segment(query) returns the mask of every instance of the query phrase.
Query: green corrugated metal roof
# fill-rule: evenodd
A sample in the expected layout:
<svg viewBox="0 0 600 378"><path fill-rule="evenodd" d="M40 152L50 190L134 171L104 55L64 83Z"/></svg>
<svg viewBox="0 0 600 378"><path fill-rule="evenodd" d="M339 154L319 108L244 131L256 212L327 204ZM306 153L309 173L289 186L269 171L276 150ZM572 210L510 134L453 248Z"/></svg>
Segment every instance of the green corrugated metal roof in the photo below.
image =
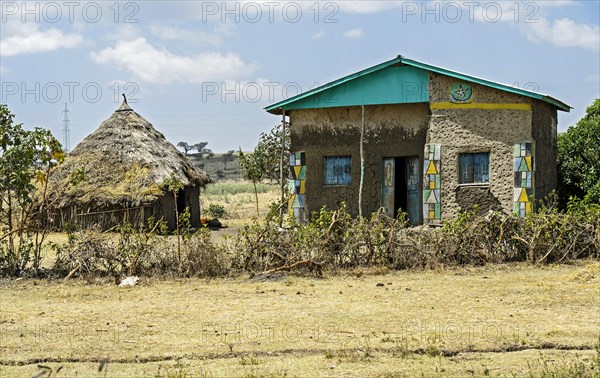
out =
<svg viewBox="0 0 600 378"><path fill-rule="evenodd" d="M330 87L324 88L318 92L301 98L295 99L292 105L294 109L326 108L333 107L370 105L409 103L429 103L429 94L428 90L429 80L429 72L423 69L405 65L401 66L396 65L383 68Z"/></svg>
<svg viewBox="0 0 600 378"><path fill-rule="evenodd" d="M322 93L331 89L359 78L395 65L400 65L409 66L433 72L467 81L504 91L532 98L546 102L554 106L563 111L569 112L572 107L550 96L543 94L526 90L461 73L399 56L393 59L344 77L287 99L265 107L265 110L274 114L279 114L283 110L289 110L301 108L307 108L305 99ZM315 100L315 105L310 108L332 107L332 104L325 104ZM374 102L366 102L371 104Z"/></svg>

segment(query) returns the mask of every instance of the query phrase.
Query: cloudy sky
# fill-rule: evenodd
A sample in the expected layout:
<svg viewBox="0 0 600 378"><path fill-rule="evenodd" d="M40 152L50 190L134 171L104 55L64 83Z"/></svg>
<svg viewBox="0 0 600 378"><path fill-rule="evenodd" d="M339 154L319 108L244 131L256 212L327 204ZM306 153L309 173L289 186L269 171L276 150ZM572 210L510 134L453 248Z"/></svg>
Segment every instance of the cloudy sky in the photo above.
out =
<svg viewBox="0 0 600 378"><path fill-rule="evenodd" d="M262 110L268 104L401 55L431 64L548 94L574 107L570 113L559 112L559 130L564 130L580 118L594 98L600 97L600 1L449 1L443 2L411 1L118 1L79 2L75 1L28 2L1 0L0 5L0 103L6 103L26 127L39 126L49 128L61 139L63 107L68 103L71 123L71 148L90 133L119 106L121 92L127 94L131 106L146 118L171 141L194 143L206 140L214 151L253 147L260 132L268 130L280 120Z"/></svg>

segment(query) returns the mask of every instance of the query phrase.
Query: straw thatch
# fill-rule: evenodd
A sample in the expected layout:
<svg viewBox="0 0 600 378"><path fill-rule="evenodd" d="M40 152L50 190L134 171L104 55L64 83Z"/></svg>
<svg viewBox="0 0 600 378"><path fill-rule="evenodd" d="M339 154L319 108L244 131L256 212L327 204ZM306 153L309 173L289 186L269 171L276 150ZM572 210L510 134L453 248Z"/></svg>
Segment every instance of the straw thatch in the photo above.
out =
<svg viewBox="0 0 600 378"><path fill-rule="evenodd" d="M55 207L62 208L70 206L85 206L90 209L129 207L150 204L165 194L160 185L167 179L174 177L182 182L185 187L200 187L210 182L210 177L190 163L187 158L145 119L124 103L91 134L84 139L70 154L60 166L51 174L50 183L51 196L58 199Z"/></svg>

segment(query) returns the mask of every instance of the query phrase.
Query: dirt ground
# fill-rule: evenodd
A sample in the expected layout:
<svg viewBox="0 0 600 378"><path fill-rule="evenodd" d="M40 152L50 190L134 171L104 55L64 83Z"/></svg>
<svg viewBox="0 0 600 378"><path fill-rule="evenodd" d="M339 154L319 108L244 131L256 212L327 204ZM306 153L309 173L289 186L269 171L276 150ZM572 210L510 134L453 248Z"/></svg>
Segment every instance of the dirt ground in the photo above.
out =
<svg viewBox="0 0 600 378"><path fill-rule="evenodd" d="M0 377L31 377L47 368L60 371L52 377L230 377L322 376L327 377L482 376L572 376L577 373L591 377L595 374L600 325L600 262L587 261L571 265L533 266L522 264L426 271L354 271L321 279L279 276L212 280L150 280L142 277L139 287L123 288L100 282L15 280L1 281L0 340Z"/></svg>

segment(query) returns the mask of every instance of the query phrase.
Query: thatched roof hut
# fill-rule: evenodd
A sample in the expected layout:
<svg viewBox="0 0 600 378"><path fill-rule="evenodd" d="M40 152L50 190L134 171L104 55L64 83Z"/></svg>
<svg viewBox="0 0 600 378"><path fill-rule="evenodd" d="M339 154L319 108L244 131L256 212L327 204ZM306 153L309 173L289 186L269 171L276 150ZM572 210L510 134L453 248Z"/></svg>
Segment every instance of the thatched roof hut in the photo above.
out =
<svg viewBox="0 0 600 378"><path fill-rule="evenodd" d="M171 228L175 223L175 204L173 195L166 192L162 185L164 181L173 177L181 182L185 188L178 194L177 207L180 212L186 207L190 209L192 225L199 223L199 192L201 187L210 182L210 177L190 163L185 156L145 119L135 111L124 101L119 108L92 133L76 146L62 164L53 171L50 177L51 196L56 196L55 209L56 219L61 227L67 222L88 226L96 224L106 228L125 222L140 224L150 216L167 220Z"/></svg>

